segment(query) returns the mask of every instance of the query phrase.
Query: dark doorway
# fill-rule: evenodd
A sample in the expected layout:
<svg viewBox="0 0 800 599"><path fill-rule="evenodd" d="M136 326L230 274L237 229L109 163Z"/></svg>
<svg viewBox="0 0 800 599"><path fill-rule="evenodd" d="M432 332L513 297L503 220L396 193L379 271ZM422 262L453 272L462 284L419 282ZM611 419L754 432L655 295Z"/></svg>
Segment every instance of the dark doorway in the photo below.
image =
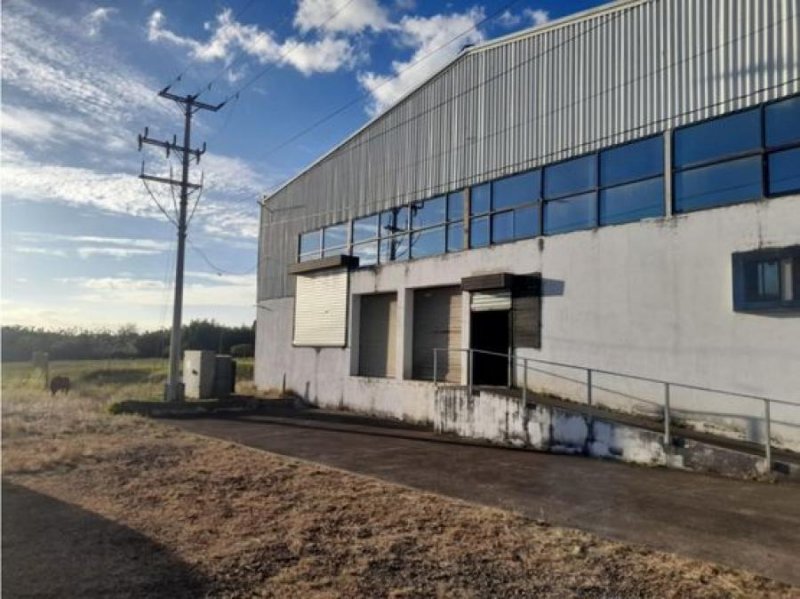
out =
<svg viewBox="0 0 800 599"><path fill-rule="evenodd" d="M510 344L509 326L510 312L506 310L492 310L490 311L471 312L471 347L475 349L504 354L503 356L488 355L476 352L473 358L474 375L472 384L479 385L509 385L508 374L508 368L509 364L507 356Z"/></svg>

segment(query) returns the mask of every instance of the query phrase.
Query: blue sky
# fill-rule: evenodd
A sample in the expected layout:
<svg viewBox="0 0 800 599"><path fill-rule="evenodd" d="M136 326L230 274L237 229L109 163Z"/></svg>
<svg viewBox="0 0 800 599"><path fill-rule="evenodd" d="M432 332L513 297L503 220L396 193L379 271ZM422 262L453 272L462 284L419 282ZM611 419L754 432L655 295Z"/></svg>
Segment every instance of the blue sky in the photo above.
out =
<svg viewBox="0 0 800 599"><path fill-rule="evenodd" d="M193 0L103 2L6 0L2 2L2 323L47 327L114 327L131 322L143 330L170 324L175 234L136 176L144 158L149 172L169 174L170 162L156 150L137 153L135 137L147 125L152 136L166 139L182 130L176 106L156 96L156 92L182 74L171 90L180 94L204 90L202 100L212 103L231 98L220 113L200 113L192 138L195 146L208 142L208 152L193 170L195 180L203 173L205 188L190 226L184 318L212 318L228 324L251 323L255 316L255 271L258 221L257 198L280 184L452 59L463 46L531 27L602 3L594 0L505 0L436 2L420 0ZM362 100L308 134L277 150L287 139L358 96ZM171 207L172 199L166 187L155 184L150 187L160 202Z"/></svg>

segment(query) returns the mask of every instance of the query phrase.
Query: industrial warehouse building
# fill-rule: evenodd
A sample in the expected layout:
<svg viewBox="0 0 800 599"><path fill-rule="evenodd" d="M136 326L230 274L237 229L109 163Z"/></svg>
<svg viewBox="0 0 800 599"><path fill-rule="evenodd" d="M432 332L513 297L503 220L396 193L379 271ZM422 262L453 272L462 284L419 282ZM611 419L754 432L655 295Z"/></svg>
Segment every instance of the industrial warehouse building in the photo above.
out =
<svg viewBox="0 0 800 599"><path fill-rule="evenodd" d="M442 389L471 388L460 409L474 409L482 388L523 388L629 412L660 413L667 400L685 423L756 441L764 441L765 412L770 412L773 444L800 448L800 165L800 8L796 0L634 0L619 2L464 50L457 59L264 200L261 219L255 378L259 388L289 388L313 403L426 424L442 419Z"/></svg>

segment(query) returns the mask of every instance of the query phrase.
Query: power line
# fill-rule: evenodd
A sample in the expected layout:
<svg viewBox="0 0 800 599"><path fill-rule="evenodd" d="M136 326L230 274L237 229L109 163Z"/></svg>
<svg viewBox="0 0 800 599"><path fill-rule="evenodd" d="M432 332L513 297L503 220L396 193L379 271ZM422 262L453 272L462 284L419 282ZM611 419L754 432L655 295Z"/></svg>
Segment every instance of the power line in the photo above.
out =
<svg viewBox="0 0 800 599"><path fill-rule="evenodd" d="M210 80L209 83L198 90L197 95L199 95L205 91L210 90L215 83L224 75L226 71L231 70L232 72L233 67L247 55L247 51L241 51L231 63L226 65L219 71L217 75ZM288 22L291 18L291 13L289 13L280 21L279 26ZM231 95L236 97L240 91ZM247 5L252 4L252 0ZM235 18L238 20L238 14ZM353 1L351 0L348 4Z"/></svg>
<svg viewBox="0 0 800 599"><path fill-rule="evenodd" d="M386 174L393 173L405 169L410 169L416 166L446 155L453 151L497 136L514 129L541 121L548 117L559 113L596 98L618 90L645 79L648 79L664 71L707 55L747 37L775 27L792 18L791 16L771 23L763 27L727 41L711 48L668 64L645 74L579 99L553 110L539 114L534 117L486 135L466 141L460 145L442 152L389 170ZM338 151L335 157L337 159L381 138L411 122L418 120L469 92L476 90L543 55L541 53L517 64L507 70L461 92L392 126ZM333 159L334 155L330 155L322 160Z"/></svg>
<svg viewBox="0 0 800 599"><path fill-rule="evenodd" d="M188 71L198 60L198 55L194 54L187 64L176 77L169 82L164 89L169 89L181 81ZM234 13L233 18L234 20L238 20L250 7L253 4L254 0L248 0L242 7ZM199 92L194 95L199 97Z"/></svg>
<svg viewBox="0 0 800 599"><path fill-rule="evenodd" d="M177 227L178 225L177 221L171 216L161 204L155 196L152 191L149 187L146 180L142 179L142 182L149 195L152 200L162 213L173 225Z"/></svg>
<svg viewBox="0 0 800 599"><path fill-rule="evenodd" d="M359 103L379 89L396 79L401 75L451 44L456 40L481 26L488 21L492 20L521 0L511 0L486 17L444 43L410 63L385 80L379 85L356 96L333 111L277 145L268 151L264 156L267 157L282 149L353 106Z"/></svg>
<svg viewBox="0 0 800 599"><path fill-rule="evenodd" d="M255 272L263 261L270 260L266 256L263 260L260 256L255 265L251 268L245 271L237 272L228 270L220 267L211 260L205 252L196 245L195 245L191 239L187 237L187 242L192 249L209 267L219 275L225 274L235 276L244 276Z"/></svg>
<svg viewBox="0 0 800 599"><path fill-rule="evenodd" d="M222 103L216 106L197 101L196 96L178 96L169 92L169 88L165 88L157 94L165 99L176 102L183 110L184 121L183 142L179 146L176 135L171 142L159 140L149 137L147 128L138 138L139 151L146 145L151 145L165 149L167 157L173 152L181 155L182 163L182 175L180 180L145 174L143 161L140 178L148 189L147 180L180 187L180 197L177 223L172 221L177 227L177 249L172 331L171 331L168 381L166 389L166 400L175 402L183 400L183 387L180 371L182 312L183 304L183 289L185 245L187 230L187 210L191 190L200 192L202 185L190 183L190 161L193 156L198 163L206 150L206 144L202 148L192 149L191 144L191 132L192 116L201 110L215 112L222 108ZM152 198L167 217L169 216L151 192Z"/></svg>
<svg viewBox="0 0 800 599"><path fill-rule="evenodd" d="M262 77L268 72L275 67L278 62L282 62L298 48L301 46L302 35L292 48L280 54L275 62L267 64L263 69L234 92L225 98L224 102L226 102L234 96L240 94ZM322 29L336 17L355 0L347 0L344 4L315 28Z"/></svg>

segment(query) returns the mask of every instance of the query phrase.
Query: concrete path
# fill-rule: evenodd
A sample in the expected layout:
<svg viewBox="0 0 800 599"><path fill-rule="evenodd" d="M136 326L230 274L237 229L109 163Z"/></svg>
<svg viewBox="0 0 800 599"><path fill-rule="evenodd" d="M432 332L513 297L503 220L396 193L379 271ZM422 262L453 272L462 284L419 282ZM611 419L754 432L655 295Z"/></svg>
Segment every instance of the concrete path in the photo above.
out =
<svg viewBox="0 0 800 599"><path fill-rule="evenodd" d="M514 511L555 524L591 531L603 537L640 544L745 569L800 586L800 485L745 482L662 469L652 469L592 459L446 442L424 431L315 420L301 414L293 417L243 416L173 420L175 424L187 430L240 443L279 454L305 459L428 491Z"/></svg>

